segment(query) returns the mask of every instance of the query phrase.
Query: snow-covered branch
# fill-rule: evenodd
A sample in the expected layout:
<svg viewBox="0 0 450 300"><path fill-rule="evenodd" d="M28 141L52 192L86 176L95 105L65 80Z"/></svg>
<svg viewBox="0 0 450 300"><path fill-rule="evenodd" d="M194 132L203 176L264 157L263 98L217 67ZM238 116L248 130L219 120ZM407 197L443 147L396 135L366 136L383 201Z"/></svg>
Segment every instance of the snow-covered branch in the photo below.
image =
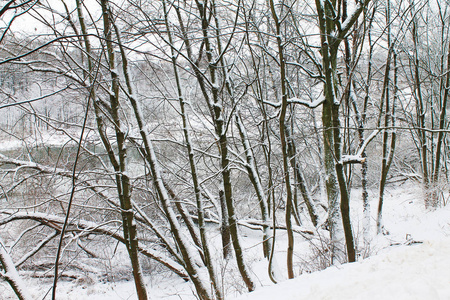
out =
<svg viewBox="0 0 450 300"><path fill-rule="evenodd" d="M281 107L281 102L273 102L265 100L261 101L264 103L262 104L266 104L273 107L277 108Z"/></svg>
<svg viewBox="0 0 450 300"><path fill-rule="evenodd" d="M29 161L20 160L16 159L10 158L2 154L0 154L0 165L2 165L9 164L14 165L20 168L27 168L39 171L48 174L54 174L63 176L68 177L70 177L71 173L70 171L63 169L57 168L53 168L43 165Z"/></svg>
<svg viewBox="0 0 450 300"><path fill-rule="evenodd" d="M48 235L46 238L41 241L32 249L28 252L23 255L21 259L18 260L15 264L16 267L18 267L31 257L33 256L43 248L46 244L59 235L59 231L55 230L52 234Z"/></svg>
<svg viewBox="0 0 450 300"><path fill-rule="evenodd" d="M26 286L20 277L10 256L2 240L0 238L0 262L3 268L3 271L0 271L0 277L8 282L14 291L17 296L20 300L25 300L32 299L27 290Z"/></svg>
<svg viewBox="0 0 450 300"><path fill-rule="evenodd" d="M288 99L287 102L290 104L298 104L311 108L315 108L319 106L325 102L325 97L322 96L311 102L312 101L309 101L297 98L296 97Z"/></svg>
<svg viewBox="0 0 450 300"><path fill-rule="evenodd" d="M263 231L265 223L261 220L253 219L246 219L244 220L238 220L237 223L240 227L241 226L254 230L259 230ZM301 235L306 238L311 238L311 236L315 234L312 230L304 228L297 226L293 226L293 231ZM221 221L209 218L204 221L211 223L220 224L220 222ZM276 229L286 230L286 226L281 224L276 226ZM267 225L270 229L274 229L273 228L272 224L267 224ZM191 215L192 220L193 219L197 219L196 215Z"/></svg>
<svg viewBox="0 0 450 300"><path fill-rule="evenodd" d="M363 163L367 160L365 159L367 158L356 155L343 155L341 161L338 163L343 164L348 164L359 163Z"/></svg>
<svg viewBox="0 0 450 300"><path fill-rule="evenodd" d="M45 99L61 92L69 88L71 86L69 85L65 87L49 94L44 95L36 98L31 99L18 102L11 103L5 104L0 106L0 110L1 109L8 107L15 106L23 104L25 104Z"/></svg>
<svg viewBox="0 0 450 300"><path fill-rule="evenodd" d="M361 13L371 0L361 0L359 1L358 1L357 5L354 10L346 20L342 23L341 28L338 33L337 39L343 39L348 32L355 23L359 17Z"/></svg>
<svg viewBox="0 0 450 300"><path fill-rule="evenodd" d="M366 158L362 156L363 153L368 145L377 135L380 131L380 129L377 129L367 138L358 150L356 154L354 155L343 155L341 161L338 163L342 164L359 163L364 163L366 159Z"/></svg>
<svg viewBox="0 0 450 300"><path fill-rule="evenodd" d="M263 230L263 228L264 222L260 220L251 219L248 219L244 220L239 220L238 223L241 226L256 230ZM315 234L312 230L306 229L299 226L293 226L293 231L298 234L299 234L308 239ZM276 229L279 229L286 230L286 226L281 224L276 226ZM273 229L272 223L268 226L272 229Z"/></svg>
<svg viewBox="0 0 450 300"><path fill-rule="evenodd" d="M295 97L287 99L287 103L290 104L299 104L308 107L312 109L317 107L324 103L326 98L322 96L313 101L305 100ZM265 100L264 99L263 103L271 106L277 108L281 107L281 102L273 102Z"/></svg>

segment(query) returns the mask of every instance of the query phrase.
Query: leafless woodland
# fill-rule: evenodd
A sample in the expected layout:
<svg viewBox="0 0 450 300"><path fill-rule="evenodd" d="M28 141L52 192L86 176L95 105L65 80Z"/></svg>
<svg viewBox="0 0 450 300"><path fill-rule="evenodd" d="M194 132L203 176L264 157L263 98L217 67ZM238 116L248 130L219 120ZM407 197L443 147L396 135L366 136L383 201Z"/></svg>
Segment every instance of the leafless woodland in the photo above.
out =
<svg viewBox="0 0 450 300"><path fill-rule="evenodd" d="M232 273L239 292L252 291L258 284L253 277L242 230L258 236L261 256L267 260L267 273L274 282L330 266L362 259L369 254L371 227L379 234L388 234L382 219L385 185L414 181L422 186L424 206L432 210L448 203L450 150L448 108L450 81L449 0L358 0L176 1L9 0L0 2L0 17L0 278L7 281L19 299L31 299L20 277L33 275L53 282L47 298L57 299L58 280L95 278L103 280L134 280L138 299L146 299L152 292L144 283L143 276L178 276L191 283L199 299L225 299L231 287L225 277ZM363 228L354 228L350 215L354 187L361 191L364 211ZM279 231L288 235L281 274L272 266ZM303 272L298 266L302 253L294 248L297 239L308 240L317 255L303 259ZM129 263L119 267L110 262L118 250L125 254ZM370 207L368 190L376 191L379 207ZM370 220L370 210L377 210L377 220Z"/></svg>

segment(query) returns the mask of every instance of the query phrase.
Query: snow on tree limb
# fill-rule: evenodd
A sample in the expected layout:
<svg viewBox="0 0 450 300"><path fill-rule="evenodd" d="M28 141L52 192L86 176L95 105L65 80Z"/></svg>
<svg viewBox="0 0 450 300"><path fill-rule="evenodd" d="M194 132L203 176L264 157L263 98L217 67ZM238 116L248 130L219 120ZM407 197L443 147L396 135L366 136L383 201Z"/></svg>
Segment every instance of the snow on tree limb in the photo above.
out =
<svg viewBox="0 0 450 300"><path fill-rule="evenodd" d="M337 38L340 39L344 38L347 33L348 33L359 17L361 13L364 9L369 4L371 0L363 0L365 1L359 0L361 1L358 1L357 5L354 10L346 20L341 24L341 28L338 34Z"/></svg>
<svg viewBox="0 0 450 300"><path fill-rule="evenodd" d="M3 268L3 271L0 271L0 278L6 280L10 285L19 299L24 300L32 299L31 295L28 292L25 284L20 277L10 256L7 251L5 246L2 240L0 238L0 262Z"/></svg>
<svg viewBox="0 0 450 300"><path fill-rule="evenodd" d="M313 101L305 100L295 97L287 99L287 103L290 104L299 104L308 107L312 109L317 107L324 103L326 98L322 96ZM277 108L281 107L281 102L273 102L265 100L264 99L263 103L271 106Z"/></svg>
<svg viewBox="0 0 450 300"><path fill-rule="evenodd" d="M241 226L254 230L262 231L264 230L263 226L265 225L265 222L261 220L253 219L247 219L243 220L238 220L237 223L240 227ZM313 236L315 235L313 230L306 228L298 226L293 226L293 231L303 236L304 238L309 239ZM205 219L205 221L211 223L220 224L220 221L215 219L207 218L209 219ZM276 229L286 230L286 225L284 224L277 224ZM194 215L190 215L193 219L197 219L198 218ZM268 228L273 229L273 225L271 223Z"/></svg>
<svg viewBox="0 0 450 300"><path fill-rule="evenodd" d="M367 160L365 159L367 158L356 155L343 155L341 161L340 160L339 164L346 164L359 163L363 163Z"/></svg>
<svg viewBox="0 0 450 300"><path fill-rule="evenodd" d="M54 168L50 167L40 164L29 161L20 160L16 159L10 158L2 154L0 154L0 165L7 164L15 165L19 168L28 168L36 170L44 173L51 174L55 174L67 177L70 177L71 173L69 170L62 169L58 168Z"/></svg>
<svg viewBox="0 0 450 300"><path fill-rule="evenodd" d="M311 102L312 101L303 100L295 97L287 100L288 103L297 104L298 104L311 108L315 108L319 106L323 103L325 102L325 97L322 96Z"/></svg>
<svg viewBox="0 0 450 300"><path fill-rule="evenodd" d="M366 158L361 156L363 153L368 145L377 135L381 130L379 129L372 132L372 133L364 142L358 150L356 154L354 155L343 155L341 161L338 163L342 164L357 163L361 163L365 162Z"/></svg>
<svg viewBox="0 0 450 300"><path fill-rule="evenodd" d="M63 88L53 92L35 98L17 102L9 103L5 104L0 106L0 109L3 109L8 107L17 106L22 104L26 104L46 99L68 89L70 86L71 85L67 85L67 86Z"/></svg>
<svg viewBox="0 0 450 300"><path fill-rule="evenodd" d="M64 219L60 217L41 213L34 213L14 212L4 210L6 211L0 211L0 216L2 213L10 216L0 220L0 225L2 225L15 220L24 219L29 219L34 220L54 229L59 232L64 221ZM33 162L10 158L0 153L0 165L10 164L17 167L14 171L23 168L33 169L46 174L55 174L64 177L71 178L72 176L70 171L60 168L54 168ZM186 280L188 276L181 265L171 259L161 257L160 254L153 250L140 246L139 249L140 253L159 262L181 277ZM105 228L105 224L98 224L91 222L79 220L70 224L78 226L77 229L86 231L88 230L93 233L107 235L123 243L124 243L123 237L115 233L117 231L112 228ZM120 209L120 205L86 181L81 183L115 207Z"/></svg>

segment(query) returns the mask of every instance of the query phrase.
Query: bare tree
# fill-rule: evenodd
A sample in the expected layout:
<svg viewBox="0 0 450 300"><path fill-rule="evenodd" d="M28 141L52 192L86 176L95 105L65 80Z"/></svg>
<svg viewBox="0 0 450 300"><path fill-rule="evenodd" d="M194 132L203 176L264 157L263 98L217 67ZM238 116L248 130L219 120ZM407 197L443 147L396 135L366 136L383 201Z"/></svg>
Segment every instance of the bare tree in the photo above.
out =
<svg viewBox="0 0 450 300"><path fill-rule="evenodd" d="M378 119L378 128L381 124L382 117L384 114L384 124L383 139L382 143L383 147L382 154L382 159L378 208L377 213L377 233L379 234L383 232L382 215L382 210L387 177L393 158L396 141L396 134L394 130L390 131L387 128L395 125L395 104L397 76L396 56L394 48L395 46L395 41L392 41L391 26L391 2L387 0L386 5L387 42L388 46L388 50L386 62L380 105L380 113ZM391 105L390 96L391 87L390 78L391 64L393 64L394 74L394 99Z"/></svg>

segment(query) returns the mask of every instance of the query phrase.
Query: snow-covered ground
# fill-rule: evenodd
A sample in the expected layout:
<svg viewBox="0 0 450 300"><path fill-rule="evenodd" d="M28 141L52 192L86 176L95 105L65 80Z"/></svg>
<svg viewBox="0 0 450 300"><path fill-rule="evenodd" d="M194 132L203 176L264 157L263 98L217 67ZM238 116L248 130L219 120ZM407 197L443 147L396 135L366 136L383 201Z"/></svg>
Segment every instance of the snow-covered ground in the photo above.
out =
<svg viewBox="0 0 450 300"><path fill-rule="evenodd" d="M309 274L304 274L294 279L285 281L276 285L261 287L254 292L237 297L236 300L254 300L279 299L285 300L318 299L322 300L329 299L338 300L342 299L387 300L415 299L425 300L450 299L450 205L433 211L425 210L419 185L409 184L388 190L384 210L384 222L389 234L384 236L375 236L374 231L371 246L371 257L352 264L331 267L325 270ZM362 215L359 203L354 203L353 216L356 224L360 223ZM372 205L374 211L376 207L375 200Z"/></svg>
<svg viewBox="0 0 450 300"><path fill-rule="evenodd" d="M352 190L352 219L355 237L359 244L361 253L369 253L370 257L363 260L361 257L357 263L331 267L323 271L311 273L297 260L296 274L302 274L291 280L287 280L276 285L271 283L267 275L267 264L264 258L260 257L261 251L259 247L260 237L242 228L247 260L251 265L254 277L258 283L258 289L252 293L239 295L236 289L229 289L227 299L250 300L274 299L278 300L321 299L394 299L398 300L405 299L450 299L450 205L434 210L425 210L423 203L420 186L412 183L401 186L391 187L387 190L384 211L384 223L389 234L376 236L374 227L369 249L362 249L361 238L362 207L359 198L360 191ZM91 281L81 282L61 280L58 285L58 299L78 300L87 299L95 300L136 299L134 292L133 281L99 282L93 277ZM145 277L151 299L186 300L196 299L192 290L192 286L178 278L167 275L162 277L155 275ZM51 285L51 281L23 276L31 295L36 299L42 299ZM312 255L307 252L311 242L296 238L295 256L306 259ZM283 270L285 253L283 236L285 232L280 231L278 235L279 242L277 260L279 267ZM14 299L9 286L4 282L0 282L0 299ZM371 193L372 203L372 223L373 227L376 207L377 191Z"/></svg>
<svg viewBox="0 0 450 300"><path fill-rule="evenodd" d="M273 286L261 288L253 292L237 298L237 300L268 300L278 299L282 300L321 299L344 299L403 300L425 300L450 299L450 238L447 237L441 240L428 240L420 244L416 244L396 246L383 250L381 254L369 258L360 262L329 268L323 271L310 274L305 274L299 277Z"/></svg>

